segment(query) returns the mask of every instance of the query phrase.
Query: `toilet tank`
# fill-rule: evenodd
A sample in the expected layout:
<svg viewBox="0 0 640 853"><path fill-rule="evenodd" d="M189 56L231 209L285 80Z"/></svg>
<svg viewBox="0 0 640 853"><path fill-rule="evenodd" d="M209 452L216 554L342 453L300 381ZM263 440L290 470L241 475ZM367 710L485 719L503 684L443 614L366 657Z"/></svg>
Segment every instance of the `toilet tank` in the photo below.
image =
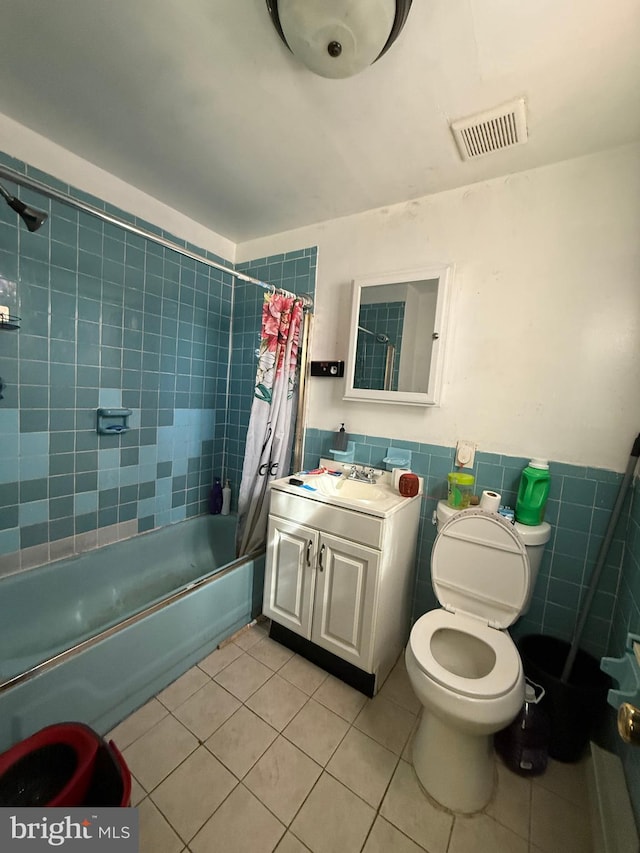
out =
<svg viewBox="0 0 640 853"><path fill-rule="evenodd" d="M514 528L525 545L530 565L530 580L528 593L521 614L526 613L529 607L540 567L545 546L550 539L551 531L550 525L546 522L534 526L524 525L515 521ZM442 500L437 503L436 516L436 524L439 531L447 520L458 512L463 511L450 507L446 501ZM477 505L468 509L480 509Z"/></svg>

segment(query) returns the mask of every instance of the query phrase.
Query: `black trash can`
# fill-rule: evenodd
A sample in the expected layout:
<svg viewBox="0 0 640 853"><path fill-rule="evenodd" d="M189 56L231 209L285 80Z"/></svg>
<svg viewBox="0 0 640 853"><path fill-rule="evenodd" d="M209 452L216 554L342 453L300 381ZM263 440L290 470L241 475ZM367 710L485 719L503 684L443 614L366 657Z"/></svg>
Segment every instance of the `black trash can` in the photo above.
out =
<svg viewBox="0 0 640 853"><path fill-rule="evenodd" d="M613 686L610 677L600 669L598 660L579 649L567 684L560 680L570 649L570 644L565 641L545 635L529 635L520 639L518 645L523 664L525 675L532 681L542 686L546 693L541 704L549 716L550 724L549 756L559 761L570 763L579 760L606 707L607 692Z"/></svg>

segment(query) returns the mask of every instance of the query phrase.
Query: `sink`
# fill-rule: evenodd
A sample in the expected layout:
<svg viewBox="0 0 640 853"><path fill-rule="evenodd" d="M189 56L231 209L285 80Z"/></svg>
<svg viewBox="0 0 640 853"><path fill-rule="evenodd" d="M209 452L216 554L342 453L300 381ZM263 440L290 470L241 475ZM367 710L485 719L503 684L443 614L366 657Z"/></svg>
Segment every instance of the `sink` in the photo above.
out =
<svg viewBox="0 0 640 853"><path fill-rule="evenodd" d="M390 489L369 483L324 474L316 476L313 480L308 481L310 485L315 485L318 490L330 497L337 497L362 503L376 503L388 499L390 495Z"/></svg>
<svg viewBox="0 0 640 853"><path fill-rule="evenodd" d="M315 475L300 476L307 488L291 485L288 477L271 482L271 487L317 501L350 509L372 515L385 516L408 500L392 488L390 481L383 476L375 483L371 483L349 479L345 476L336 476L324 473Z"/></svg>

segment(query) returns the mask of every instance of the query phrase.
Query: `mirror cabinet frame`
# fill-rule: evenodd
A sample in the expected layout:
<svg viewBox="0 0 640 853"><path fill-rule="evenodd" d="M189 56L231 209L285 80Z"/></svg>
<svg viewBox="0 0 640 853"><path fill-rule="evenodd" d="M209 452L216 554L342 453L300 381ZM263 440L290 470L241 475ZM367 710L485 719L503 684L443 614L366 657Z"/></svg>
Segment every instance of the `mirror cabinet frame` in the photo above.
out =
<svg viewBox="0 0 640 853"><path fill-rule="evenodd" d="M345 372L345 392L343 396L345 400L421 406L439 406L442 386L449 317L451 283L453 272L453 265L438 265L369 276L363 276L353 279L353 290L348 355ZM354 387L360 306L363 288L395 284L403 284L438 279L434 329L425 330L424 344L432 347L427 392L389 391Z"/></svg>

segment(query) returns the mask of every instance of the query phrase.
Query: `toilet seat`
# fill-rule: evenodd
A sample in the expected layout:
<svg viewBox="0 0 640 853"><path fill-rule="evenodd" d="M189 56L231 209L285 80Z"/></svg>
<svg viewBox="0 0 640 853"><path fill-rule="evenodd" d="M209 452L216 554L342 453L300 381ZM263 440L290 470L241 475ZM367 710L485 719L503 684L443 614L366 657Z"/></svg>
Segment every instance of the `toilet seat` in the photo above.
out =
<svg viewBox="0 0 640 853"><path fill-rule="evenodd" d="M479 509L468 509L454 515L442 527L435 540L431 558L431 571L433 587L439 602L449 611L469 614L479 618L494 628L506 628L518 618L527 600L531 576L529 560L524 543L511 523L498 515Z"/></svg>
<svg viewBox="0 0 640 853"><path fill-rule="evenodd" d="M447 689L470 698L481 699L496 698L510 692L520 677L521 661L514 643L507 633L490 627L477 618L461 613L451 613L441 608L427 613L416 622L410 634L409 643L416 662L422 671L431 679ZM468 634L489 646L495 654L495 662L491 671L485 676L478 678L469 678L455 674L440 664L433 655L431 645L433 635L442 628Z"/></svg>

